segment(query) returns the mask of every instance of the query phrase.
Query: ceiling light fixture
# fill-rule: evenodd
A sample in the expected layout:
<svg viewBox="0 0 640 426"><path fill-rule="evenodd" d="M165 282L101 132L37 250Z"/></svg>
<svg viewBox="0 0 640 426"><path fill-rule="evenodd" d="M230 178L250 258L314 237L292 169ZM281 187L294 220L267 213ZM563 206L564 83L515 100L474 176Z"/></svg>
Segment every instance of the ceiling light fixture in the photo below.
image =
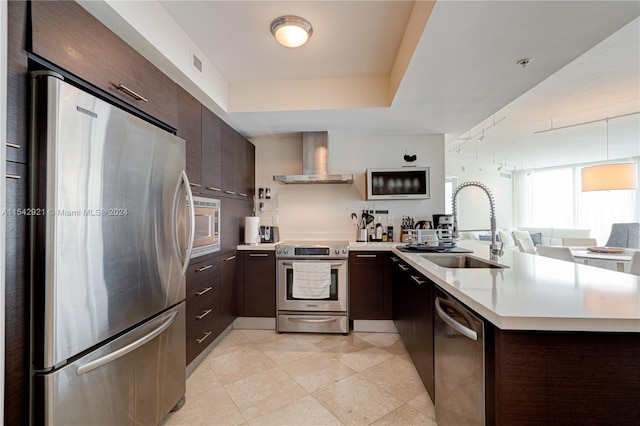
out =
<svg viewBox="0 0 640 426"><path fill-rule="evenodd" d="M586 167L582 168L581 172L582 184L582 192L595 191L637 189L637 185L638 181L636 163L615 163ZM606 138L607 162L609 159L609 118L606 118Z"/></svg>
<svg viewBox="0 0 640 426"><path fill-rule="evenodd" d="M270 31L279 43L286 47L293 48L299 47L305 44L312 34L313 30L312 25L306 19L292 15L284 15L273 20L270 26Z"/></svg>
<svg viewBox="0 0 640 426"><path fill-rule="evenodd" d="M484 140L485 138L484 131L483 129L482 134L477 140L478 143L482 143Z"/></svg>

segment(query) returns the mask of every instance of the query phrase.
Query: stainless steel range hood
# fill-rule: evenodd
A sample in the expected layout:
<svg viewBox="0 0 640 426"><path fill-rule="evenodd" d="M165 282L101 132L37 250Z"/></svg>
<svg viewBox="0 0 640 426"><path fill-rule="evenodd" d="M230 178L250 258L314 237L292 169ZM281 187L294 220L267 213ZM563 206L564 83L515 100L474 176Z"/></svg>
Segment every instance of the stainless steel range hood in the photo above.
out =
<svg viewBox="0 0 640 426"><path fill-rule="evenodd" d="M354 181L354 174L328 174L328 132L303 132L302 139L303 156L302 163L303 169L301 175L277 175L273 176L273 180L284 184L352 184Z"/></svg>

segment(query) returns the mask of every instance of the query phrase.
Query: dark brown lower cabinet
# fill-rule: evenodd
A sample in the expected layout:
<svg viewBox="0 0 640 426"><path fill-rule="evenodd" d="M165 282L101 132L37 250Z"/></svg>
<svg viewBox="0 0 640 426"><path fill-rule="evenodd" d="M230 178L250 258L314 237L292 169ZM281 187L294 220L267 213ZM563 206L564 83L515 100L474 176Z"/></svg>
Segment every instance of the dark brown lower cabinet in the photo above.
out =
<svg viewBox="0 0 640 426"><path fill-rule="evenodd" d="M236 251L232 251L220 255L220 327L220 331L224 331L237 317L237 301L236 278Z"/></svg>
<svg viewBox="0 0 640 426"><path fill-rule="evenodd" d="M276 269L275 252L272 250L252 250L250 251L238 251L238 258L237 270L238 286L238 316L245 317L268 317L275 318L276 314Z"/></svg>
<svg viewBox="0 0 640 426"><path fill-rule="evenodd" d="M220 333L220 320L219 297L221 289L219 256L212 254L192 259L187 271L186 306L186 360L188 366Z"/></svg>
<svg viewBox="0 0 640 426"><path fill-rule="evenodd" d="M502 330L484 319L484 333L485 425L637 425L640 417L640 333L571 332L526 330L520 331ZM392 268L394 323L433 402L439 389L434 388L434 337L433 333L434 293L438 287L392 253L390 257ZM455 354L461 358L457 362L464 363L463 354Z"/></svg>
<svg viewBox="0 0 640 426"><path fill-rule="evenodd" d="M431 282L392 253L389 257L392 277L393 293L393 320L402 340L427 391L433 401L435 401L434 378L433 315L433 287Z"/></svg>
<svg viewBox="0 0 640 426"><path fill-rule="evenodd" d="M349 256L349 317L353 320L392 320L391 270L388 260L389 252L357 251L350 251Z"/></svg>

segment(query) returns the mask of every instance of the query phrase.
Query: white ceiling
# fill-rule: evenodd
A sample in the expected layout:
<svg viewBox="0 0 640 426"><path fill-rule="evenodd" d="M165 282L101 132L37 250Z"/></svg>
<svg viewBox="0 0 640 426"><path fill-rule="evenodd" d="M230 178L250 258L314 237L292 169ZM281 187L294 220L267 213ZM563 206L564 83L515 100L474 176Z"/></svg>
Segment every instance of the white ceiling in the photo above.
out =
<svg viewBox="0 0 640 426"><path fill-rule="evenodd" d="M228 122L248 137L314 130L394 134L416 134L445 133L448 151L460 150L461 158L479 158L525 168L606 160L604 122L534 135L534 131L556 127L640 110L640 25L640 1L438 1L431 11L423 2L393 1L159 1L229 84L229 104L234 104L236 89L250 83L255 86L282 82L280 96L294 99L282 107L277 101L278 92L254 92L263 103L259 108L246 103L223 115ZM308 82L321 88L332 79L346 79L356 87L364 79L373 77L385 84L385 102L370 103L335 98L326 106L315 105L294 89ZM315 31L308 44L299 49L288 49L278 45L269 33L269 22L283 14L297 14L311 21ZM640 155L640 115L609 121L610 158ZM467 136L478 136L486 128L484 143L463 140ZM524 70L516 61L531 57L531 62ZM411 54L406 65L402 61L407 48ZM413 40L411 34L415 27L421 30ZM394 72L401 76L394 85ZM493 127L492 122L507 117ZM420 19L427 20L423 29Z"/></svg>

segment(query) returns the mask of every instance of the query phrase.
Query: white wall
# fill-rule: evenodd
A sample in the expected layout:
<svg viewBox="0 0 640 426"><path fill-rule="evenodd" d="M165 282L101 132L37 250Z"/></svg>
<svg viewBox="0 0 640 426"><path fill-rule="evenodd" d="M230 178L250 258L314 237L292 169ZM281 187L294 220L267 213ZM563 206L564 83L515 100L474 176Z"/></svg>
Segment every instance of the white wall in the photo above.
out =
<svg viewBox="0 0 640 426"><path fill-rule="evenodd" d="M425 219L431 220L431 214L444 212L444 135L424 135L414 136L392 135L385 136L359 133L329 133L329 173L355 173L354 185L283 185L273 181L273 174L300 174L302 169L302 134L259 137L252 140L256 147L256 187L271 187L273 201L265 201L265 213L257 212L263 225L273 225L274 215L278 219L281 240L317 239L321 240L344 239L352 241L356 239L356 231L350 217L351 212L360 213L365 206L375 205L375 209L388 210L394 217L394 230L397 241L399 234L402 215L415 215L416 220ZM431 198L427 200L412 200L366 201L365 173L367 168L398 167L405 165L403 158L406 149L417 155L416 166L430 166L430 184Z"/></svg>
<svg viewBox="0 0 640 426"><path fill-rule="evenodd" d="M505 171L497 171L498 164L466 157L460 157L448 153L445 157L446 163L446 175L458 176L458 184L468 181L478 181L486 185L490 190L494 197L496 209L496 220L498 228L509 228L513 226L513 200L512 179L500 176ZM485 193L478 188L470 187L462 190L458 196L458 221L460 230L490 229L489 219L490 215L489 201Z"/></svg>

